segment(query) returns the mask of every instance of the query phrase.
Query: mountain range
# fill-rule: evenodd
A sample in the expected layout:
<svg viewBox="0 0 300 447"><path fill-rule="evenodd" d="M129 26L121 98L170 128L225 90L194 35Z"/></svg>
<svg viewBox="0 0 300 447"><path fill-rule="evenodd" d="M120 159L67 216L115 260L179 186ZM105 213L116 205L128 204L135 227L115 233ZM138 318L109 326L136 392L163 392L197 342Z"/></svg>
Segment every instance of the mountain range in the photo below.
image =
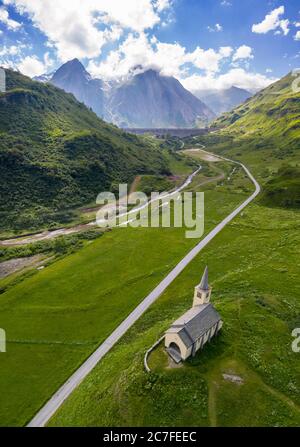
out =
<svg viewBox="0 0 300 447"><path fill-rule="evenodd" d="M67 92L73 93L75 97L89 107L100 117L121 127L135 127L139 128L146 127L152 128L157 127L181 128L192 127L203 127L215 118L215 113L199 99L183 87L179 81L172 77L163 76L156 71L152 69L133 75L127 80L121 83L104 84L101 80L92 78L77 58L64 64L53 74L36 77L35 80L51 83Z"/></svg>
<svg viewBox="0 0 300 447"><path fill-rule="evenodd" d="M157 71L151 69L138 74L120 86L112 90L108 102L106 117L113 122L121 127L174 127L178 128L185 127L191 127L205 125L215 117L214 113L200 100L183 87L181 83L175 78L160 75Z"/></svg>
<svg viewBox="0 0 300 447"><path fill-rule="evenodd" d="M248 91L234 86L228 89L217 91L191 93L174 77L164 76L154 69L142 70L142 67L136 67L124 82L104 82L99 79L93 79L78 59L73 59L60 67L57 71L34 78L41 82L49 82L62 89L72 94L81 102L91 109L100 117L123 128L175 128L204 127L215 118L241 104L253 94Z"/></svg>
<svg viewBox="0 0 300 447"><path fill-rule="evenodd" d="M228 112L237 106L241 104L253 95L252 93L244 89L233 86L231 88L213 92L209 93L200 93L196 95L218 116L225 112Z"/></svg>

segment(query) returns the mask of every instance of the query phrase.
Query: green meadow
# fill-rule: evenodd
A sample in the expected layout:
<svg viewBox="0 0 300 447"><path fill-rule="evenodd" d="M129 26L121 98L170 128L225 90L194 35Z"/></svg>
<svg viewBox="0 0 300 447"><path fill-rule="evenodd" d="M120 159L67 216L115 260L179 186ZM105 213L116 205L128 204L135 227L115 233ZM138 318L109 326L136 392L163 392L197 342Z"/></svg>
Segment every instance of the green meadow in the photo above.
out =
<svg viewBox="0 0 300 447"><path fill-rule="evenodd" d="M50 422L51 426L203 426L298 426L300 422L300 370L299 355L291 350L293 328L299 327L300 302L299 273L299 254L300 244L298 212L264 207L254 203L212 241L171 285L167 290L73 393ZM194 287L207 263L210 270L210 281L213 288L212 301L223 317L224 326L220 335L193 359L178 368L171 368L162 346L152 353L149 360L152 370L149 375L143 368L144 353L163 333L173 321L191 306ZM237 376L239 383L229 379Z"/></svg>
<svg viewBox="0 0 300 447"><path fill-rule="evenodd" d="M252 204L214 239L182 273L159 299L129 331L75 391L50 421L50 426L226 426L300 426L300 369L299 354L292 351L292 330L300 325L300 298L299 275L300 228L299 209L265 206L259 198ZM149 361L152 370L150 374L146 373L143 367L144 352L159 338L172 322L191 306L194 286L198 283L205 264L210 268L210 282L213 288L212 301L224 319L224 326L219 336L193 359L178 368L171 368L162 345L151 354ZM282 163L272 157L267 150L253 156L246 148L243 157L263 185L270 179L266 172L275 173ZM226 182L216 185L206 185L207 189L213 188L212 194L221 197L223 192L230 188ZM228 151L233 158L237 158L238 143ZM239 175L239 190L245 189L244 179ZM218 149L222 151L225 146L221 144ZM269 160L268 164L262 162L264 158ZM229 197L226 193L226 203Z"/></svg>
<svg viewBox="0 0 300 447"><path fill-rule="evenodd" d="M87 241L83 247L49 265L42 271L35 271L20 277L8 287L4 287L0 296L0 326L7 331L7 352L0 357L1 382L0 421L2 426L25 425L68 377L136 306L165 276L198 240L184 238L184 229L173 228L163 229L127 228L108 231L99 239ZM237 174L236 179L237 185L233 182L224 183L216 190L208 185L205 197L205 232L209 231L235 207L245 199L247 193L238 187L242 174ZM207 178L201 173L195 182L201 182ZM228 165L225 169L226 176L232 168ZM198 276L203 265L198 264ZM127 368L126 361L122 368ZM147 347L147 337L144 342Z"/></svg>

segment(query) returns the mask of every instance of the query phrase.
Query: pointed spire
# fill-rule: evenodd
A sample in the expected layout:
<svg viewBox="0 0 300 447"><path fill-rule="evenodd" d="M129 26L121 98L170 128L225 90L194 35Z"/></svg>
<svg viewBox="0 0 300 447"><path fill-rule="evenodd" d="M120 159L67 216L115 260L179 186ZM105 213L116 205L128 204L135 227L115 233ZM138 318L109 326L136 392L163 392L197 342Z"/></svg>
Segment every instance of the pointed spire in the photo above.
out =
<svg viewBox="0 0 300 447"><path fill-rule="evenodd" d="M199 286L199 288L206 291L209 290L208 277L208 266L206 266L200 283Z"/></svg>

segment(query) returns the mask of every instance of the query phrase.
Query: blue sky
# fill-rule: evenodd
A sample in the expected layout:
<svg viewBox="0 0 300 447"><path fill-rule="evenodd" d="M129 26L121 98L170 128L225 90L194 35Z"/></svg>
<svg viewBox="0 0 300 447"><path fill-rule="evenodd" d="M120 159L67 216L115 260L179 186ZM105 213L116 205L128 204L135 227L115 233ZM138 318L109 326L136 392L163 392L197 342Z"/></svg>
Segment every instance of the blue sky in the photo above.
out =
<svg viewBox="0 0 300 447"><path fill-rule="evenodd" d="M294 0L101 0L0 0L0 65L13 67L30 76L52 71L64 62L75 57L79 58L93 75L107 80L122 78L135 71L138 65L146 69L151 67L160 70L162 74L175 76L191 91L226 88L235 85L250 89L260 89L300 65L300 1Z"/></svg>

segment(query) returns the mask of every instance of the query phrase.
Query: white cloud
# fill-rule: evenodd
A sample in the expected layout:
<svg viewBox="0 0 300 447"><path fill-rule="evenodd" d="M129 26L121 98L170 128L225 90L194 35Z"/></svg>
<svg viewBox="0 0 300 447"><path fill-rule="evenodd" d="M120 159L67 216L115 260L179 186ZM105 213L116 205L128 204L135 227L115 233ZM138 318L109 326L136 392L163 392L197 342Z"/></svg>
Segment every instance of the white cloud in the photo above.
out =
<svg viewBox="0 0 300 447"><path fill-rule="evenodd" d="M180 67L186 63L186 55L185 48L176 43L172 44L162 43L153 38L149 41L146 34L142 33L138 36L130 34L117 50L111 51L106 59L98 64L91 60L87 68L93 75L108 79L117 78L127 76L128 73L137 66L141 66L145 69L150 68L155 68L167 75L179 76L180 72Z"/></svg>
<svg viewBox="0 0 300 447"><path fill-rule="evenodd" d="M117 50L110 52L105 60L97 64L95 61L90 61L88 68L92 75L99 76L105 79L115 78L126 76L131 69L138 65L148 66L152 50L150 44L147 39L146 35L143 33L137 37L130 33L125 41L121 44Z"/></svg>
<svg viewBox="0 0 300 447"><path fill-rule="evenodd" d="M196 94L203 92L227 89L234 86L251 91L256 91L266 87L277 80L274 78L268 78L267 76L256 73L248 72L241 68L235 68L230 70L226 73L221 75L216 75L210 74L202 76L200 75L194 75L181 79L182 84L190 91Z"/></svg>
<svg viewBox="0 0 300 447"><path fill-rule="evenodd" d="M162 12L162 11L170 8L173 0L156 0L154 4L158 12Z"/></svg>
<svg viewBox="0 0 300 447"><path fill-rule="evenodd" d="M119 39L124 29L129 29L140 34L147 29L152 28L161 21L159 13L170 7L171 2L167 0L122 0L74 0L70 1L52 0L4 0L5 4L14 5L20 14L28 13L35 26L41 30L47 37L49 42L56 47L60 59L64 61L75 57L82 58L86 57L91 58L98 57L104 44Z"/></svg>
<svg viewBox="0 0 300 447"><path fill-rule="evenodd" d="M220 62L231 55L232 51L231 47L221 47L218 52L213 49L205 50L199 47L197 47L195 51L187 55L187 61L192 63L196 68L204 70L204 71L214 73L219 71L220 66Z"/></svg>
<svg viewBox="0 0 300 447"><path fill-rule="evenodd" d="M288 19L284 19L286 20L281 20L280 23L280 27L284 35L284 36L288 35L289 31L290 31L289 29L289 25L290 23Z"/></svg>
<svg viewBox="0 0 300 447"><path fill-rule="evenodd" d="M0 50L0 57L15 56L20 55L25 46L26 45L21 44L18 42L16 43L19 45L14 45L8 46L4 45Z"/></svg>
<svg viewBox="0 0 300 447"><path fill-rule="evenodd" d="M10 46L4 45L0 47L0 66L2 66L6 68L17 69L17 63L21 61L22 53L22 52L26 47L26 45L21 43L20 41L16 41L15 44Z"/></svg>
<svg viewBox="0 0 300 447"><path fill-rule="evenodd" d="M166 43L160 42L153 36L150 40L144 32L139 35L130 34L117 50L111 51L105 60L98 63L91 60L88 66L88 70L95 76L98 76L104 79L108 79L124 77L136 66L142 66L144 70L150 68L154 68L158 70L163 74L177 77L181 77L187 70L188 65L209 72L217 72L220 67L220 63L231 55L233 51L231 47L221 47L218 51L211 49L204 50L198 46L193 52L187 52L185 48L178 43Z"/></svg>
<svg viewBox="0 0 300 447"><path fill-rule="evenodd" d="M17 66L18 69L21 73L31 77L40 75L44 73L46 71L47 67L45 63L41 61L35 56L26 56Z"/></svg>
<svg viewBox="0 0 300 447"><path fill-rule="evenodd" d="M235 61L242 59L248 59L253 58L252 48L245 45L243 45L234 51L231 47L220 47L219 50L197 48L192 52L187 52L186 49L177 43L171 44L159 42L156 37L150 38L144 33L138 36L131 34L127 38L117 50L111 51L106 59L97 63L91 59L87 69L95 76L106 80L124 78L136 67L143 71L150 68L156 69L164 75L174 76L180 80L189 88L195 89L198 83L203 87L211 88L217 84L221 88L226 88L236 84L244 88L258 89L266 86L271 82L266 76L255 74L249 74L243 69L231 69L226 75L216 76L220 69L221 64L230 58L232 54ZM205 72L203 75L195 74L191 76L188 75L190 66Z"/></svg>
<svg viewBox="0 0 300 447"><path fill-rule="evenodd" d="M164 74L177 77L180 75L181 67L185 64L186 60L186 52L184 47L177 43L172 44L166 43L157 42L154 50L152 50L153 57L153 61L149 60L151 65L152 63L159 68L162 72Z"/></svg>
<svg viewBox="0 0 300 447"><path fill-rule="evenodd" d="M207 26L208 31L211 32L221 32L223 29L222 25L221 25L218 23L217 23L213 26Z"/></svg>
<svg viewBox="0 0 300 447"><path fill-rule="evenodd" d="M246 45L242 45L236 50L233 56L232 60L235 61L242 59L253 59L253 57L254 57L252 53L253 49L250 47Z"/></svg>
<svg viewBox="0 0 300 447"><path fill-rule="evenodd" d="M223 6L227 7L232 6L232 3L227 0L222 0L221 2L221 6Z"/></svg>
<svg viewBox="0 0 300 447"><path fill-rule="evenodd" d="M53 66L54 62L54 61L51 57L49 52L46 52L44 55L43 61L44 59L44 72L46 72L49 68Z"/></svg>
<svg viewBox="0 0 300 447"><path fill-rule="evenodd" d="M297 31L296 36L295 34L294 38L296 41L300 41L300 31Z"/></svg>
<svg viewBox="0 0 300 447"><path fill-rule="evenodd" d="M284 6L280 6L269 13L265 17L263 21L259 23L252 26L252 32L260 34L265 34L269 32L269 31L273 31L277 30L277 34L282 32L286 36L289 32L289 20L285 19L279 19L284 14L285 10Z"/></svg>
<svg viewBox="0 0 300 447"><path fill-rule="evenodd" d="M155 36L148 38L147 31L159 23L162 25L166 19L167 11L172 6L173 0L84 0L74 0L70 1L48 0L3 0L4 4L14 5L20 14L28 14L34 25L47 36L46 46L57 49L58 57L64 61L76 57L89 59L88 69L92 74L105 80L123 78L138 67L144 70L151 68L159 70L162 74L176 77L192 90L196 90L203 86L225 88L234 85L250 89L256 89L264 87L272 81L266 76L254 73L247 73L244 69L238 68L231 69L227 74L218 75L225 61L249 60L253 58L251 46L243 45L236 49L226 46L216 49L199 47L190 52L177 42L169 43L160 42ZM6 49L7 55L21 72L30 76L40 75L54 64L48 51L42 59L30 54L21 60L19 53L17 58ZM97 60L105 43L119 40L124 34L124 39L115 50L112 50L104 60ZM191 68L204 74L189 75ZM215 31L221 31L222 27L219 23L214 26ZM283 30L283 20L280 20L279 29ZM16 51L10 48L10 52Z"/></svg>
<svg viewBox="0 0 300 447"><path fill-rule="evenodd" d="M7 27L9 29L14 31L20 28L21 26L22 25L18 22L10 18L9 15L8 11L3 7L1 7L0 10L0 22L4 23Z"/></svg>
<svg viewBox="0 0 300 447"><path fill-rule="evenodd" d="M233 49L231 47L227 46L225 47L220 47L219 52L219 53L222 57L226 58L230 57L233 51Z"/></svg>

